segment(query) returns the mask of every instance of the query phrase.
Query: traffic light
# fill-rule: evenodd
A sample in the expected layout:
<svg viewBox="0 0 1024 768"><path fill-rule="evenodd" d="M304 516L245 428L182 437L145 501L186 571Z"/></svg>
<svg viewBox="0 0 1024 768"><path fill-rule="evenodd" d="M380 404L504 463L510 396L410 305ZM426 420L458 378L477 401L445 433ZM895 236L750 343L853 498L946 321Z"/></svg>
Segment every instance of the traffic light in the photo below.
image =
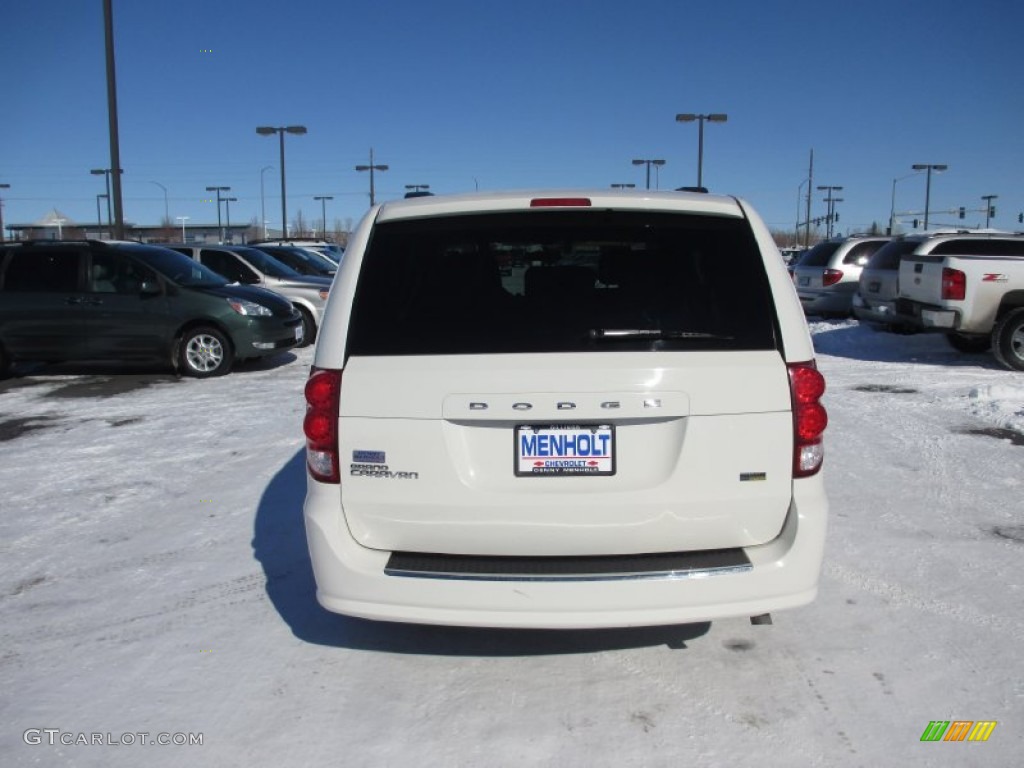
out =
<svg viewBox="0 0 1024 768"><path fill-rule="evenodd" d="M1024 212L1018 214L1018 222L1020 223L1024 223Z"/></svg>
<svg viewBox="0 0 1024 768"><path fill-rule="evenodd" d="M963 206L959 207L959 218L964 220L965 216L965 208L966 207Z"/></svg>
<svg viewBox="0 0 1024 768"><path fill-rule="evenodd" d="M913 219L913 228L916 229L918 228L918 219L914 218L916 219Z"/></svg>
<svg viewBox="0 0 1024 768"><path fill-rule="evenodd" d="M989 214L988 214L990 218L994 218L996 214L996 208L993 204L993 206L990 206L989 210Z"/></svg>

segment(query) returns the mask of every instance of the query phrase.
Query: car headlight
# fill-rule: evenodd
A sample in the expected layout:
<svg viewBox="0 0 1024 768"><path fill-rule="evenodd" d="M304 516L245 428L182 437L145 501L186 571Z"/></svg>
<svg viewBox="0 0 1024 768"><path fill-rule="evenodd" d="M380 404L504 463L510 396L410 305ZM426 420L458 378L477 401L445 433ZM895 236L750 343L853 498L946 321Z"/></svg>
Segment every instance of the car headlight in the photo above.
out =
<svg viewBox="0 0 1024 768"><path fill-rule="evenodd" d="M256 302L240 299L232 298L228 298L227 301L230 307L236 312L241 315L250 316L272 316L272 311L268 308Z"/></svg>

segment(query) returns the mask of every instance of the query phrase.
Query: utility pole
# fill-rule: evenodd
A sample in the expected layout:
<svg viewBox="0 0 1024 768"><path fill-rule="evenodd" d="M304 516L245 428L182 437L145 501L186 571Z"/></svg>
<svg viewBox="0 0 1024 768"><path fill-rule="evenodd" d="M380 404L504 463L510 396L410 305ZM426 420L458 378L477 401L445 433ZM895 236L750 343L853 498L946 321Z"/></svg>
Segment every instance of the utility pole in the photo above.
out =
<svg viewBox="0 0 1024 768"><path fill-rule="evenodd" d="M105 29L106 67L110 155L110 170L112 174L114 217L114 240L124 240L124 225L121 182L120 177L122 172L120 164L115 65L112 10L112 0L103 0Z"/></svg>

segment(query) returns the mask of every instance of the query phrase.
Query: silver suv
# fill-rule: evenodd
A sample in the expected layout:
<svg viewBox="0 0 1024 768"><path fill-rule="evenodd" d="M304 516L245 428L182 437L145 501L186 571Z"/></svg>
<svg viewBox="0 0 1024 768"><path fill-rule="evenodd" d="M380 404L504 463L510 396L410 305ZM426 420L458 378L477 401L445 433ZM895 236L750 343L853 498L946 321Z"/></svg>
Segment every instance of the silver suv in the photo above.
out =
<svg viewBox="0 0 1024 768"><path fill-rule="evenodd" d="M797 262L789 267L803 310L810 315L848 317L852 312L854 295L858 288L858 281L862 269L872 255L890 239L886 237L856 235L823 241L804 253Z"/></svg>
<svg viewBox="0 0 1024 768"><path fill-rule="evenodd" d="M165 246L193 258L230 281L246 285L260 285L288 298L303 317L303 346L311 344L316 338L333 278L310 275L303 275L261 250L245 246L169 244Z"/></svg>
<svg viewBox="0 0 1024 768"><path fill-rule="evenodd" d="M767 612L805 604L815 597L823 553L827 504L822 476L823 389L805 319L770 233L749 204L735 198L694 193L631 194L607 190L419 197L372 207L354 233L328 303L306 392L307 488L304 517L319 602L331 611L380 620L483 626L563 628L662 625L746 615L760 620Z"/></svg>

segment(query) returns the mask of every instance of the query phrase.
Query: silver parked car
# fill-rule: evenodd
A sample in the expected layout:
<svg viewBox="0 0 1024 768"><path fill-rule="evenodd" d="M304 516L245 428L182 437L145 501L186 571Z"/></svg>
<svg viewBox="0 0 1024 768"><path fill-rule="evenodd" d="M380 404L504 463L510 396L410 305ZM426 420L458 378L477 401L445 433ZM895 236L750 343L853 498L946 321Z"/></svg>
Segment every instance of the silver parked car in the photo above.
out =
<svg viewBox="0 0 1024 768"><path fill-rule="evenodd" d="M917 247L927 239L927 235L910 235L895 238L874 253L861 271L858 290L853 297L853 312L859 321L880 325L893 330L907 330L912 327L896 318L895 304L899 291L899 265L902 257L914 252Z"/></svg>
<svg viewBox="0 0 1024 768"><path fill-rule="evenodd" d="M172 244L166 246L198 261L232 282L251 285L260 285L288 298L301 314L304 327L303 346L310 344L315 340L333 278L323 276L303 275L261 250L245 246L223 245L192 245Z"/></svg>
<svg viewBox="0 0 1024 768"><path fill-rule="evenodd" d="M804 312L809 315L847 317L852 313L853 297L857 290L861 271L873 254L888 241L888 237L856 235L823 241L804 253L797 262L789 267Z"/></svg>

